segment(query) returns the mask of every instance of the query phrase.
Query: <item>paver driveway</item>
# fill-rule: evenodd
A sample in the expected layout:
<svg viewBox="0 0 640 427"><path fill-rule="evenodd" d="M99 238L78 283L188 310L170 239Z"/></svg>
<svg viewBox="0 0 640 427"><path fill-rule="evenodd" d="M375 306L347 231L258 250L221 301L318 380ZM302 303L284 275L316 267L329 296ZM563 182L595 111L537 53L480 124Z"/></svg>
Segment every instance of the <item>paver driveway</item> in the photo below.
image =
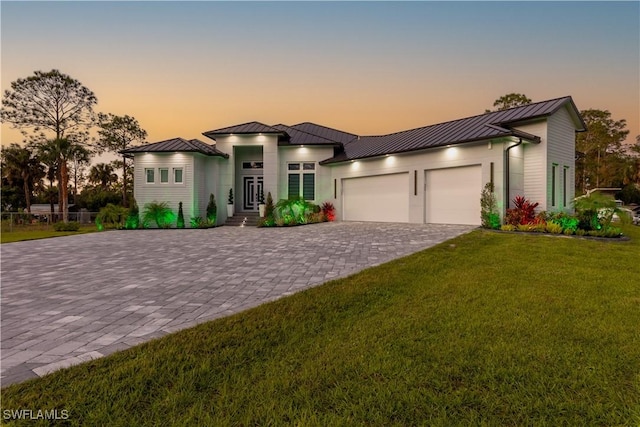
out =
<svg viewBox="0 0 640 427"><path fill-rule="evenodd" d="M295 292L420 250L470 231L473 226L336 222L289 228L267 229L227 227L205 230L160 230L116 231L6 244L1 245L1 373L3 386L121 350L151 339L213 319L241 311Z"/></svg>

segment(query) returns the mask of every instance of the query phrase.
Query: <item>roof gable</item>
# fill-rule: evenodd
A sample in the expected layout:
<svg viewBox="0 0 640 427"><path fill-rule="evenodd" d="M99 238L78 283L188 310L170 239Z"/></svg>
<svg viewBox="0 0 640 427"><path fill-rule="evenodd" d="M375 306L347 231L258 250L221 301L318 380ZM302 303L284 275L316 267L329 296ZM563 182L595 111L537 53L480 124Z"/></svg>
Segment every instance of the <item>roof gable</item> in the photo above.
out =
<svg viewBox="0 0 640 427"><path fill-rule="evenodd" d="M255 121L232 126L203 132L204 135L215 140L214 136L218 135L239 134L283 134L283 131L274 127Z"/></svg>

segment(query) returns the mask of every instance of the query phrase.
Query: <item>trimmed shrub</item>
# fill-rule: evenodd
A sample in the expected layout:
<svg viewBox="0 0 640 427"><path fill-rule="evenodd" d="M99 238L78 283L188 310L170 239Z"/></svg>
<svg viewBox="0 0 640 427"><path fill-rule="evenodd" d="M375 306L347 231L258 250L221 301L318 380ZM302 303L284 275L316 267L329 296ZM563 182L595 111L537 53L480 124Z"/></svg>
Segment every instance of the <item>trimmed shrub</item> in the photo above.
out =
<svg viewBox="0 0 640 427"><path fill-rule="evenodd" d="M494 191L494 187L493 183L489 182L485 184L485 186L481 193L481 224L483 228L496 229L500 227L500 217L497 211L497 200Z"/></svg>
<svg viewBox="0 0 640 427"><path fill-rule="evenodd" d="M77 222L68 222L66 223L62 222L58 222L53 225L55 231L78 231L81 225Z"/></svg>
<svg viewBox="0 0 640 427"><path fill-rule="evenodd" d="M185 224L183 210L183 203L181 202L179 202L179 206L177 220L176 226L180 229L184 229L185 228Z"/></svg>
<svg viewBox="0 0 640 427"><path fill-rule="evenodd" d="M208 222L212 224L216 224L217 216L217 205L216 203L214 194L211 193L210 196L209 201L206 208L206 217Z"/></svg>

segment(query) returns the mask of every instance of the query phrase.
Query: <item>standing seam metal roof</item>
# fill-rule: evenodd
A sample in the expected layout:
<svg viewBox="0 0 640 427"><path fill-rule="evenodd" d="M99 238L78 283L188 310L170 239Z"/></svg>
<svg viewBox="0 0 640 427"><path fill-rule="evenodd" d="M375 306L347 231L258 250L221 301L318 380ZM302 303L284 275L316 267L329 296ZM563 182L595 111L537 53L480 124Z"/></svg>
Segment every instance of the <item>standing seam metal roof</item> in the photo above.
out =
<svg viewBox="0 0 640 427"><path fill-rule="evenodd" d="M137 146L121 151L122 154L148 152L196 152L211 156L218 156L228 158L228 154L219 151L215 146L207 144L197 139L187 140L178 137L154 143Z"/></svg>
<svg viewBox="0 0 640 427"><path fill-rule="evenodd" d="M578 130L585 130L586 126L570 96L555 99L526 105L442 123L380 136L365 136L344 145L344 151L332 158L321 162L321 164L326 164L396 153L406 152L429 148L479 141L494 138L525 134L508 128L512 125L529 121L549 116L567 104L571 106L581 124Z"/></svg>

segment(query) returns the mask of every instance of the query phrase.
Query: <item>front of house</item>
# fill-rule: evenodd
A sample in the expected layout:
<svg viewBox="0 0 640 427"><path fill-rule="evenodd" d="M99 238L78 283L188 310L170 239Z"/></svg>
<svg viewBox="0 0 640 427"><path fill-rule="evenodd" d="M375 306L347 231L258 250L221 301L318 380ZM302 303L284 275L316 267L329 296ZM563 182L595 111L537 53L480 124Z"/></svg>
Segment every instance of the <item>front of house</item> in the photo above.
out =
<svg viewBox="0 0 640 427"><path fill-rule="evenodd" d="M182 201L185 218L204 216L210 193L214 194L218 205L218 224L225 224L229 189L233 190L235 212L239 214L257 211L259 192L271 193L275 201L295 196L320 204L327 201L334 203L338 220L480 225L480 193L487 182L493 182L502 216L510 201L518 194L540 204L539 209L550 211L570 210L574 194L575 156L575 132L587 130L571 97L564 97L505 110L381 136L361 136L307 122L291 126L280 124L272 126L254 122L203 132L212 144L179 138L136 147L123 152L134 157L134 195L140 207L152 201L167 202L175 212Z"/></svg>

